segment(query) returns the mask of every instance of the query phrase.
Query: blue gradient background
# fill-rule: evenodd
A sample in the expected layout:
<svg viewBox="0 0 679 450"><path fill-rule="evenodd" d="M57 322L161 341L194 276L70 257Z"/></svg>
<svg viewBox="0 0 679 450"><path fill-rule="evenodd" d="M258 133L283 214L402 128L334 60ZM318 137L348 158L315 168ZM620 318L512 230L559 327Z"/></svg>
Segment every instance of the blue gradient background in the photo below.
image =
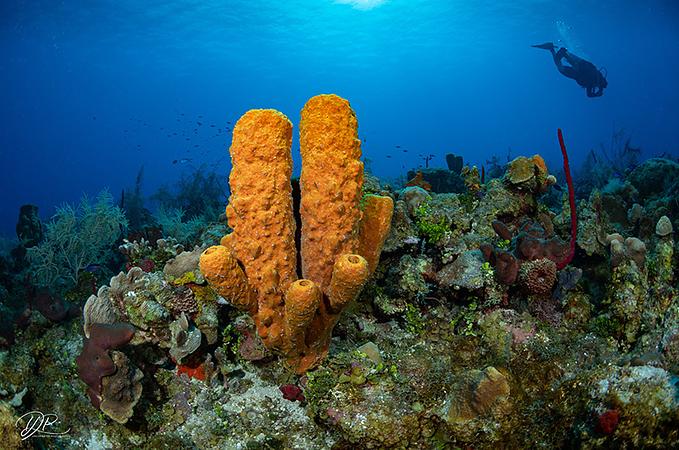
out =
<svg viewBox="0 0 679 450"><path fill-rule="evenodd" d="M123 187L132 185L139 166L145 165L145 194L151 194L160 184L172 182L191 167L171 161L189 157L194 167L204 163L228 174L230 135L215 136L209 124L222 126L251 108L275 108L285 113L297 127L303 102L317 93L334 93L349 99L358 116L364 154L378 177L394 177L423 162L416 154L436 154L432 165L443 166L446 152L462 154L470 164L480 164L496 153L503 158L511 146L512 155L541 153L556 171L561 164L555 129L562 126L574 165L601 142L609 142L613 129L624 128L648 156L679 152L677 133L679 122L679 3L675 1L536 1L388 0L375 5L327 0L253 1L4 1L0 5L0 233L12 234L21 203L37 203L44 219L50 216L55 205L108 187L116 197ZM548 52L529 47L547 40L560 44L608 69L609 85L602 98L588 99L580 86L558 74ZM196 120L204 125L193 135Z"/></svg>

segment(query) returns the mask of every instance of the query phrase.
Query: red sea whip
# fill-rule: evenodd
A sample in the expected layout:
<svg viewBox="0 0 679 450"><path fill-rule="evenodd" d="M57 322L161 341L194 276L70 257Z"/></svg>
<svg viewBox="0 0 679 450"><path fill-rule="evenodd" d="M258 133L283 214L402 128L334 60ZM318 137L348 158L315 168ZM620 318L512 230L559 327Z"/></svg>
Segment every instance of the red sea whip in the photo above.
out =
<svg viewBox="0 0 679 450"><path fill-rule="evenodd" d="M570 171L568 157L562 134L562 130L559 127L558 132L558 138L563 158L563 165L568 187L571 221L571 228L570 247L568 255L561 261L557 265L557 269L560 270L566 267L572 260L575 254L575 250L577 231L577 222L575 198L573 183Z"/></svg>

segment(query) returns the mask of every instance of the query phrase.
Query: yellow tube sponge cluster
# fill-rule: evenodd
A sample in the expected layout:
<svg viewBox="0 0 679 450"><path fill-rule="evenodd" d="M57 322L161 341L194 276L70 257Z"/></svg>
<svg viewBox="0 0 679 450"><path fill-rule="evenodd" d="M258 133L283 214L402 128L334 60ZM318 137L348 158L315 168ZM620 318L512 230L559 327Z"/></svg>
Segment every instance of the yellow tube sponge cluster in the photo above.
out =
<svg viewBox="0 0 679 450"><path fill-rule="evenodd" d="M236 260L233 256L231 250L224 246L213 246L204 251L199 262L199 267L201 271L205 276L208 282L217 293L224 298L228 298L232 305L242 310L255 312L257 308L256 299L252 294L246 276Z"/></svg>
<svg viewBox="0 0 679 450"><path fill-rule="evenodd" d="M357 129L357 119L347 100L334 95L319 95L310 99L301 111L300 134L300 148L303 164L300 178L301 200L300 212L302 219L303 238L301 244L302 269L305 276L326 287L330 281L335 258L342 253L353 253L356 249L361 211L357 206L362 195L363 175L363 164L360 160L361 152Z"/></svg>
<svg viewBox="0 0 679 450"><path fill-rule="evenodd" d="M373 195L366 195L364 201L363 214L360 225L357 253L363 256L367 261L370 273L372 274L376 268L381 251L390 229L392 216L394 207L394 203L392 197Z"/></svg>
<svg viewBox="0 0 679 450"><path fill-rule="evenodd" d="M234 126L231 153L233 168L229 180L232 194L227 209L227 217L233 232L221 240L221 245L208 248L201 257L200 268L212 287L235 306L249 313L254 319L260 336L267 347L283 355L288 365L299 374L318 364L327 354L332 331L346 305L355 299L374 270L391 223L394 202L388 197L368 196L361 210L363 167L355 114L346 100L334 95L320 95L309 100L302 111L300 138L302 158L301 197L301 269L305 279L297 279L297 258L290 178L292 169L291 142L291 122L282 114L273 110L250 110Z"/></svg>
<svg viewBox="0 0 679 450"><path fill-rule="evenodd" d="M275 110L251 110L242 116L235 125L230 149L233 166L229 179L231 195L226 211L227 218L233 232L228 241L236 258L242 263L251 289L257 293L257 321L258 331L266 346L274 348L279 347L284 327L283 312L280 307L281 295L296 278L295 220L293 214L290 178L293 164L290 150L292 139L292 125L285 115Z"/></svg>

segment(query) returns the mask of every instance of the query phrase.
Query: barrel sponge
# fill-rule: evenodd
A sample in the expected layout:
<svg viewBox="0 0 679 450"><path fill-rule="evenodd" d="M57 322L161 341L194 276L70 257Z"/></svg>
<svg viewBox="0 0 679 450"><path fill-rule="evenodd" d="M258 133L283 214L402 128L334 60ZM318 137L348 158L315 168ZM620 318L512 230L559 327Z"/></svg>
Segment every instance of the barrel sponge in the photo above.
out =
<svg viewBox="0 0 679 450"><path fill-rule="evenodd" d="M302 272L306 278L315 281L324 291L329 285L334 262L342 254L355 253L358 242L358 230L361 213L359 204L362 193L363 175L363 165L360 161L361 151L357 128L357 119L348 101L335 95L319 95L310 99L301 111L300 134L300 147L302 158L302 167L300 180L301 198L302 239L301 244Z"/></svg>
<svg viewBox="0 0 679 450"><path fill-rule="evenodd" d="M372 274L376 268L380 255L381 251L390 229L394 206L393 200L388 196L367 195L364 199L364 203L363 216L361 220L360 227L357 253L362 256L367 260L369 271Z"/></svg>
<svg viewBox="0 0 679 450"><path fill-rule="evenodd" d="M239 119L234 128L231 148L232 168L229 180L231 195L226 211L228 222L234 233L226 240L233 250L235 258L242 263L251 289L258 293L257 301L260 310L269 311L274 310L280 302L281 295L296 278L295 220L293 215L290 179L293 165L291 151L292 125L285 115L277 111L269 110L250 110Z"/></svg>
<svg viewBox="0 0 679 450"><path fill-rule="evenodd" d="M204 277L217 293L226 299L233 305L241 310L254 312L256 307L256 300L251 294L247 280L243 271L229 249L224 246L220 245L210 247L203 252L199 261L199 268Z"/></svg>

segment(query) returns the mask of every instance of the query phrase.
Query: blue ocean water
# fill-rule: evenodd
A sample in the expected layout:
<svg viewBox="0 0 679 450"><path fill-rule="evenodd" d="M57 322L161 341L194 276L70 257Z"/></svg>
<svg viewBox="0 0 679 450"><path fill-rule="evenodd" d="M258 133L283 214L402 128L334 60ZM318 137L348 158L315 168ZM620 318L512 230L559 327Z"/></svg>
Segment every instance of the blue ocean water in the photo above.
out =
<svg viewBox="0 0 679 450"><path fill-rule="evenodd" d="M446 0L130 1L2 1L0 6L0 232L11 236L21 203L37 203L44 220L64 201L75 202L83 192L93 195L106 186L117 196L123 187L131 186L140 167L144 166L146 194L203 164L225 175L229 172L230 126L249 108L277 108L298 125L300 111L307 98L320 93L334 93L349 99L358 116L364 154L370 161L371 170L380 177L396 177L423 163L422 155L435 155L430 165L445 166L444 156L448 151L463 155L468 163L480 165L493 156L541 153L555 171L561 164L555 129L563 128L574 166L593 148L610 141L613 132L623 128L646 157L679 153L676 130L679 119L679 4L675 1L572 1L524 0L511 2ZM558 73L548 52L530 45L551 41L607 70L609 85L601 98L587 98L583 89Z"/></svg>

